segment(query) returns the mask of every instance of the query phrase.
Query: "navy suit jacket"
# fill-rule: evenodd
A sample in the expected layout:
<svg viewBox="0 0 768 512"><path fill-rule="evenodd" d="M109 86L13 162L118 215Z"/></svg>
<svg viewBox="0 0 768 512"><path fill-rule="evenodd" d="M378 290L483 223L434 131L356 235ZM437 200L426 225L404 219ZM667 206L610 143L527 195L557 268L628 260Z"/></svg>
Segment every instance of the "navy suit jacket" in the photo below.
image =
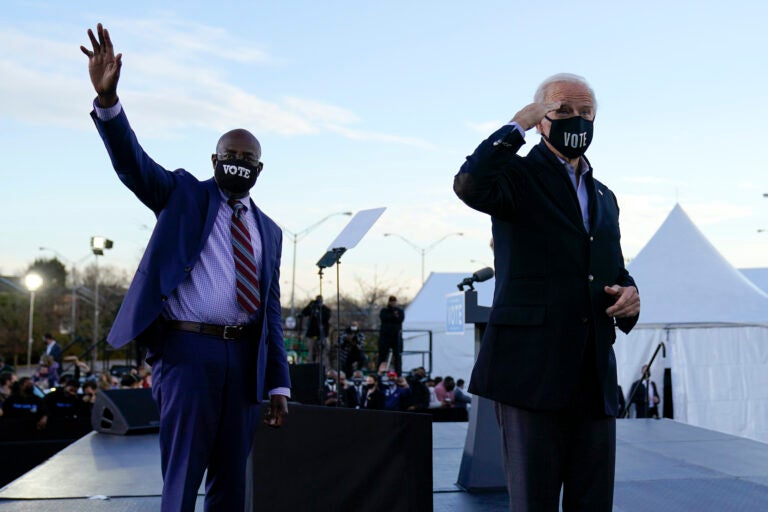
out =
<svg viewBox="0 0 768 512"><path fill-rule="evenodd" d="M183 169L169 172L155 162L144 152L128 122L125 112L121 111L119 116L102 123L92 111L91 115L104 142L118 177L157 216L157 222L147 247L107 339L112 346L120 347L142 335L153 349L162 352L161 332L154 328L168 297L189 274L197 262L213 226L222 198L213 178L201 182ZM262 241L263 250L260 271L261 307L259 311L260 335L252 342L259 343L258 360L245 363L254 365L255 399L260 400L265 391L280 387L291 387L282 332L279 275L282 244L282 233L278 226L251 202L250 211L254 213Z"/></svg>
<svg viewBox="0 0 768 512"><path fill-rule="evenodd" d="M542 141L523 157L516 154L524 142L522 135L511 126L504 126L485 140L467 160L454 179L454 190L467 205L492 216L496 279L493 303L488 324L470 381L469 392L506 404L537 410L561 410L569 404L580 381L587 345L593 335L595 346L595 367L607 414L616 415L618 406L615 357L612 347L615 337L615 321L604 312L614 301L602 290L605 285L635 286L634 281L625 269L620 245L619 210L614 194L589 173L583 176L588 189L590 221L589 232L585 229L576 193L563 165ZM627 333L638 320L634 318L616 319L617 326Z"/></svg>

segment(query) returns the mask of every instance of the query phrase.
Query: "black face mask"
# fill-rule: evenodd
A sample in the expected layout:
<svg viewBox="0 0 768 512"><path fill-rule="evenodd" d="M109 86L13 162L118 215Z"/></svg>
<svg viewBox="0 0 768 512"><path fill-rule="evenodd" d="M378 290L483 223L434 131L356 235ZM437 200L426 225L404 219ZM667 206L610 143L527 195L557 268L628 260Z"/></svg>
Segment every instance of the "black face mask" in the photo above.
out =
<svg viewBox="0 0 768 512"><path fill-rule="evenodd" d="M251 189L255 184L260 171L260 164L253 164L241 159L229 159L225 161L217 159L214 176L217 184L225 193L234 197L241 197Z"/></svg>
<svg viewBox="0 0 768 512"><path fill-rule="evenodd" d="M567 119L551 119L545 116L551 123L549 137L542 135L555 149L567 158L576 158L581 156L585 153L591 142L593 137L593 121L589 121L579 116L575 116Z"/></svg>

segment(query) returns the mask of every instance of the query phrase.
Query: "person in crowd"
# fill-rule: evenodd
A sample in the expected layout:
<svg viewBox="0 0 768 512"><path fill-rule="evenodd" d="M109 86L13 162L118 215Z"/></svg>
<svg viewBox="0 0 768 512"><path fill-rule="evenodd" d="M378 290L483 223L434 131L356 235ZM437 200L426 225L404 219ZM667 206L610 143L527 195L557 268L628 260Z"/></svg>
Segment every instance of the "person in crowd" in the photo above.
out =
<svg viewBox="0 0 768 512"><path fill-rule="evenodd" d="M63 352L62 348L56 341L53 336L49 333L44 333L43 339L46 345L45 354L53 358L58 365L61 365Z"/></svg>
<svg viewBox="0 0 768 512"><path fill-rule="evenodd" d="M382 384L384 396L384 409L392 411L400 411L406 409L410 404L411 391L405 378L397 375L394 371L389 371L386 376L386 381L382 380Z"/></svg>
<svg viewBox="0 0 768 512"><path fill-rule="evenodd" d="M439 379L438 383L442 381L442 377L435 377L435 379L428 379L426 384L429 391L429 408L431 409L438 408L442 407L442 403L438 399L435 391L436 383L436 379Z"/></svg>
<svg viewBox="0 0 768 512"><path fill-rule="evenodd" d="M459 379L456 381L456 385L454 389L454 398L453 407L465 409L471 404L471 396L464 391L464 386L465 382L463 379Z"/></svg>
<svg viewBox="0 0 768 512"><path fill-rule="evenodd" d="M326 374L326 379L324 383L322 393L323 393L322 400L323 405L330 406L335 406L339 405L340 387L337 381L338 373L334 370L329 370Z"/></svg>
<svg viewBox="0 0 768 512"><path fill-rule="evenodd" d="M72 355L68 356L64 356L62 361L72 363L74 370L74 378L77 383L80 383L82 378L89 379L93 377L91 370L88 364L84 361L79 360L77 356Z"/></svg>
<svg viewBox="0 0 768 512"><path fill-rule="evenodd" d="M56 361L53 356L45 354L42 357L38 365L38 367L33 377L33 382L37 385L46 388L51 388L56 386L58 382L59 365Z"/></svg>
<svg viewBox="0 0 768 512"><path fill-rule="evenodd" d="M10 371L2 371L0 374L0 416L2 416L2 405L5 401L11 394L13 384L17 381L16 374Z"/></svg>
<svg viewBox="0 0 768 512"><path fill-rule="evenodd" d="M330 364L327 344L327 340L330 330L330 320L332 313L331 309L327 306L323 304L323 296L317 295L301 312L302 317L308 318L307 326L305 334L305 345L307 349L309 362L314 363L320 363L325 369L330 368Z"/></svg>
<svg viewBox="0 0 768 512"><path fill-rule="evenodd" d="M449 408L454 406L455 400L455 390L456 384L454 378L450 376L447 376L439 382L435 387L435 393L437 400L441 403L441 407Z"/></svg>
<svg viewBox="0 0 768 512"><path fill-rule="evenodd" d="M360 406L360 408L367 409L378 409L376 410L384 409L384 394L379 388L380 379L378 375L374 374L370 374L366 376L365 389Z"/></svg>
<svg viewBox="0 0 768 512"><path fill-rule="evenodd" d="M63 376L59 384L54 391L47 394L43 399L50 418L54 418L72 420L81 419L85 417L89 411L77 393L78 385L72 376Z"/></svg>
<svg viewBox="0 0 768 512"><path fill-rule="evenodd" d="M561 488L563 510L612 511L615 464L615 417L618 410L616 365L612 347L618 328L628 333L637 322L641 301L634 281L625 268L620 244L619 207L614 193L594 177L592 166L584 155L592 140L597 107L594 92L583 77L562 73L545 79L535 93L533 102L519 110L510 122L490 135L466 160L452 182L455 193L468 206L491 216L496 268L495 291L491 315L470 380L469 392L493 400L503 441L504 467L511 510L558 510ZM524 156L517 154L525 142L525 132L535 126L542 140Z"/></svg>
<svg viewBox="0 0 768 512"><path fill-rule="evenodd" d="M341 335L338 344L338 360L340 368L349 375L353 375L354 371L364 369L368 363L368 359L363 350L364 335L359 330L358 321L352 321L349 327L346 328ZM331 355L331 364L336 364L334 351Z"/></svg>
<svg viewBox="0 0 768 512"><path fill-rule="evenodd" d="M98 380L98 385L99 389L104 390L109 390L113 389L118 386L113 382L113 378L108 372L104 372L99 375Z"/></svg>
<svg viewBox="0 0 768 512"><path fill-rule="evenodd" d="M139 366L137 372L137 376L140 382L140 388L152 388L152 372L150 367L144 364Z"/></svg>
<svg viewBox="0 0 768 512"><path fill-rule="evenodd" d="M429 408L430 398L430 390L427 385L428 380L425 367L417 367L410 372L406 377L407 383L411 391L410 404L406 409L412 411L421 411Z"/></svg>
<svg viewBox="0 0 768 512"><path fill-rule="evenodd" d="M655 381L650 380L651 374L650 370L647 365L642 365L641 372L642 377L631 385L630 390L631 403L635 406L635 414L637 418L659 418L658 405L660 400Z"/></svg>
<svg viewBox="0 0 768 512"><path fill-rule="evenodd" d="M405 318L404 310L398 306L397 298L394 296L390 296L386 307L382 308L380 312L380 327L378 345L378 359L377 364L381 372L382 366L387 363L390 353L392 357L391 363L394 371L400 374L402 370L401 362L402 344L403 346L402 333L402 325Z"/></svg>
<svg viewBox="0 0 768 512"><path fill-rule="evenodd" d="M5 372L9 372L14 373L15 371L14 367L6 363L5 359L1 354L0 356L0 373Z"/></svg>
<svg viewBox="0 0 768 512"><path fill-rule="evenodd" d="M117 90L123 54L116 54L108 31L98 24L97 35L87 30L92 49L80 46L87 58L90 78L97 95L91 115L120 179L157 217L157 222L136 274L121 305L106 341L118 349L135 339L148 347L147 361L154 369L152 393L159 409L161 470L163 477L161 512L193 510L206 469L205 510L243 510L245 505L246 467L258 419L277 429L287 415L290 383L281 318L279 271L283 237L278 225L256 207L250 192L263 168L260 143L248 130L236 129L222 134L210 159L214 177L203 182L183 169L168 171L145 154L130 126ZM267 394L270 400L261 410L261 401Z"/></svg>
<svg viewBox="0 0 768 512"><path fill-rule="evenodd" d="M141 383L135 374L128 372L130 373L124 373L120 378L120 389L136 389L141 387Z"/></svg>
<svg viewBox="0 0 768 512"><path fill-rule="evenodd" d="M92 380L87 380L82 387L83 388L82 401L87 405L89 409L93 407L99 388L97 382Z"/></svg>
<svg viewBox="0 0 768 512"><path fill-rule="evenodd" d="M360 404L362 403L363 395L366 392L365 387L365 380L361 370L355 370L352 374L351 384L346 387L346 395L345 406L352 408L360 408Z"/></svg>
<svg viewBox="0 0 768 512"><path fill-rule="evenodd" d="M21 378L13 384L11 394L3 403L3 417L7 419L29 419L38 431L46 429L48 418L46 405L43 399L35 394L34 389L35 385L30 377L25 376Z"/></svg>

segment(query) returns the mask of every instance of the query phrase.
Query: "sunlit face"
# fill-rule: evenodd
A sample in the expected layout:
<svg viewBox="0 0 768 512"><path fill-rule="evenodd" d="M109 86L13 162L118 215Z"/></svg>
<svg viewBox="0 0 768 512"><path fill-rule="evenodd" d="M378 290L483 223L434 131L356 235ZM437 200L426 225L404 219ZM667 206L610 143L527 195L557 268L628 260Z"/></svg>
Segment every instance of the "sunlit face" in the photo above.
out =
<svg viewBox="0 0 768 512"><path fill-rule="evenodd" d="M550 112L546 115L551 119L564 119L576 116L580 116L589 121L594 121L596 110L595 102L588 88L582 84L567 82L556 82L551 84L547 88L545 98L545 102L561 102L560 106L556 111ZM537 126L539 132L549 138L551 123L545 116Z"/></svg>

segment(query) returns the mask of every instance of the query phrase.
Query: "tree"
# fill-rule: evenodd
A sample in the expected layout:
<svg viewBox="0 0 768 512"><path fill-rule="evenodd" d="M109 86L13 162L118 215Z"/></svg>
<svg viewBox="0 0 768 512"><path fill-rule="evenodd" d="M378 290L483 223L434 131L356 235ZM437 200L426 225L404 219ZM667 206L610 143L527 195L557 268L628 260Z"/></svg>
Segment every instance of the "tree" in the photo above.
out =
<svg viewBox="0 0 768 512"><path fill-rule="evenodd" d="M28 268L27 273L35 272L41 276L43 280L43 284L40 290L51 290L59 291L66 287L67 271L63 263L58 260L59 259L55 257L50 259L42 258L36 259Z"/></svg>

